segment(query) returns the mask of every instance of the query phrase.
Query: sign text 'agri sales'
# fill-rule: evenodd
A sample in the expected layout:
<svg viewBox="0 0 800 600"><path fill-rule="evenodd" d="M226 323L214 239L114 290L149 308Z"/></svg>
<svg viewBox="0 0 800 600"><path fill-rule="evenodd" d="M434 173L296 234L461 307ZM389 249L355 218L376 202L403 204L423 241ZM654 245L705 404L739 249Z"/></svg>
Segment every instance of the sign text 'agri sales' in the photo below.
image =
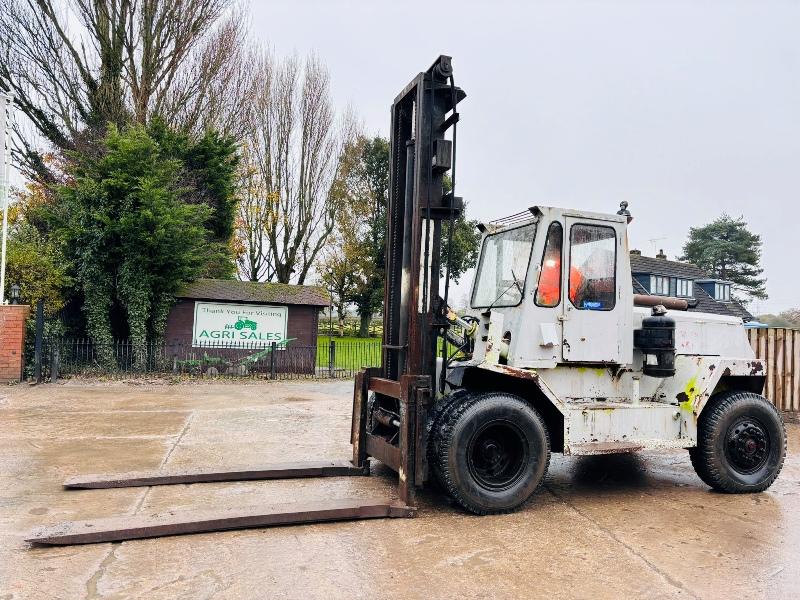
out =
<svg viewBox="0 0 800 600"><path fill-rule="evenodd" d="M270 346L273 342L283 345L287 338L287 315L288 311L286 306L271 306L243 304L196 302L195 307L193 331L193 347L239 347L250 348Z"/></svg>

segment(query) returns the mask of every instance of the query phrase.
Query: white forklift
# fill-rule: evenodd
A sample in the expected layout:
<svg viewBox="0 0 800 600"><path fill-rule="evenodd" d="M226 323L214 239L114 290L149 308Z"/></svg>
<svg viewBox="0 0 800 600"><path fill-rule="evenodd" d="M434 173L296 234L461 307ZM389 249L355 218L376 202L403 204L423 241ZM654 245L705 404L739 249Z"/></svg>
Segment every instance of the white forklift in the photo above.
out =
<svg viewBox="0 0 800 600"><path fill-rule="evenodd" d="M430 427L429 459L442 486L466 509L479 514L514 510L536 490L545 476L551 450L570 455L610 454L642 450L688 448L696 472L706 484L722 492L760 492L772 484L784 461L786 435L779 411L760 394L765 382L764 362L755 359L740 318L687 311L686 299L633 295L626 227L631 218L624 202L618 214L602 214L540 206L485 226L481 252L471 297L472 307L481 311L479 321L462 325L475 333L470 357L450 364L446 378L451 394L440 401Z"/></svg>
<svg viewBox="0 0 800 600"><path fill-rule="evenodd" d="M577 456L654 449L688 449L698 476L713 488L729 493L764 491L777 477L784 461L786 437L780 414L761 394L765 381L765 365L752 354L741 319L687 311L686 299L633 295L626 230L631 217L625 204L616 215L537 206L513 216L486 224L470 301L478 317L458 318L448 307L450 251L441 241L463 207L454 190L457 105L466 95L455 84L450 57L440 56L427 71L417 74L392 103L390 185L387 213L382 366L361 370L355 382L351 436L353 459L266 465L238 471L161 471L75 477L64 484L69 490L244 480L369 475L371 458L398 472L398 497L375 500L357 498L256 508L128 516L58 524L34 533L28 540L41 544L89 543L218 530L340 520L415 516L417 490L433 480L467 510L477 514L508 512L520 507L542 484L552 451ZM449 171L453 189L444 192L443 177ZM445 282L440 296L439 273Z"/></svg>

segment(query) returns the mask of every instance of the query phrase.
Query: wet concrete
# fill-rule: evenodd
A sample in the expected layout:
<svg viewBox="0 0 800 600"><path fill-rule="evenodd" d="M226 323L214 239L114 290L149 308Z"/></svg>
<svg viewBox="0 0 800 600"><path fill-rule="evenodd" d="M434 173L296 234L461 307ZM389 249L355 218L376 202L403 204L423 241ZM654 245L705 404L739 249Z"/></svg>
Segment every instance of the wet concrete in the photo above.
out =
<svg viewBox="0 0 800 600"><path fill-rule="evenodd" d="M0 387L0 598L378 598L517 598L524 597L661 598L798 597L800 585L800 424L789 424L789 455L782 476L766 494L734 496L713 493L694 475L685 452L575 458L554 457L545 487L524 509L514 514L479 518L466 515L434 492L422 494L419 518L251 530L71 547L31 547L22 540L35 526L66 520L153 512L167 508L196 509L245 507L268 503L394 494L392 473L378 466L374 477L168 486L159 488L63 491L59 484L68 477L82 473L184 467L256 467L267 462L350 456L348 437L352 391L349 382L290 382L206 385L68 384Z"/></svg>

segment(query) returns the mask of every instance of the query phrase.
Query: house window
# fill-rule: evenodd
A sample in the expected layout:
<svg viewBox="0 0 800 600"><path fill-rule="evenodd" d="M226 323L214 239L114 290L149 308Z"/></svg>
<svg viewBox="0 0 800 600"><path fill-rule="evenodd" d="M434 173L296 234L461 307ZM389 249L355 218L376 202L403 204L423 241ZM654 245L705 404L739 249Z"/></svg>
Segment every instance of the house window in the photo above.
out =
<svg viewBox="0 0 800 600"><path fill-rule="evenodd" d="M721 301L730 301L730 285L722 283L715 283L715 299Z"/></svg>
<svg viewBox="0 0 800 600"><path fill-rule="evenodd" d="M574 224L570 231L570 251L569 298L573 306L581 310L611 310L615 307L616 287L616 235L613 228L603 226L584 224Z"/></svg>
<svg viewBox="0 0 800 600"><path fill-rule="evenodd" d="M691 289L692 284L691 280L676 278L676 297L691 297L692 294Z"/></svg>
<svg viewBox="0 0 800 600"><path fill-rule="evenodd" d="M669 295L669 277L652 275L650 277L650 293L656 295L662 295L666 296Z"/></svg>

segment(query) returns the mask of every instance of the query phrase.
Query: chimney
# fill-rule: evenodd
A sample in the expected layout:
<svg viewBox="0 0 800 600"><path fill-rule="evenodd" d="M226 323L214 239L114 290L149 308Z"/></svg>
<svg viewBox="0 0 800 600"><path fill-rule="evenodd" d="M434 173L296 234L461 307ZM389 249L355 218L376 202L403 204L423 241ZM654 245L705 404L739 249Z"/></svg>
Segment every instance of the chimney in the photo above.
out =
<svg viewBox="0 0 800 600"><path fill-rule="evenodd" d="M631 249L630 251L630 255L642 256L641 255L641 250L635 249Z"/></svg>
<svg viewBox="0 0 800 600"><path fill-rule="evenodd" d="M662 248L659 252L660 253L656 254L656 258L661 259L667 259L667 257Z"/></svg>

